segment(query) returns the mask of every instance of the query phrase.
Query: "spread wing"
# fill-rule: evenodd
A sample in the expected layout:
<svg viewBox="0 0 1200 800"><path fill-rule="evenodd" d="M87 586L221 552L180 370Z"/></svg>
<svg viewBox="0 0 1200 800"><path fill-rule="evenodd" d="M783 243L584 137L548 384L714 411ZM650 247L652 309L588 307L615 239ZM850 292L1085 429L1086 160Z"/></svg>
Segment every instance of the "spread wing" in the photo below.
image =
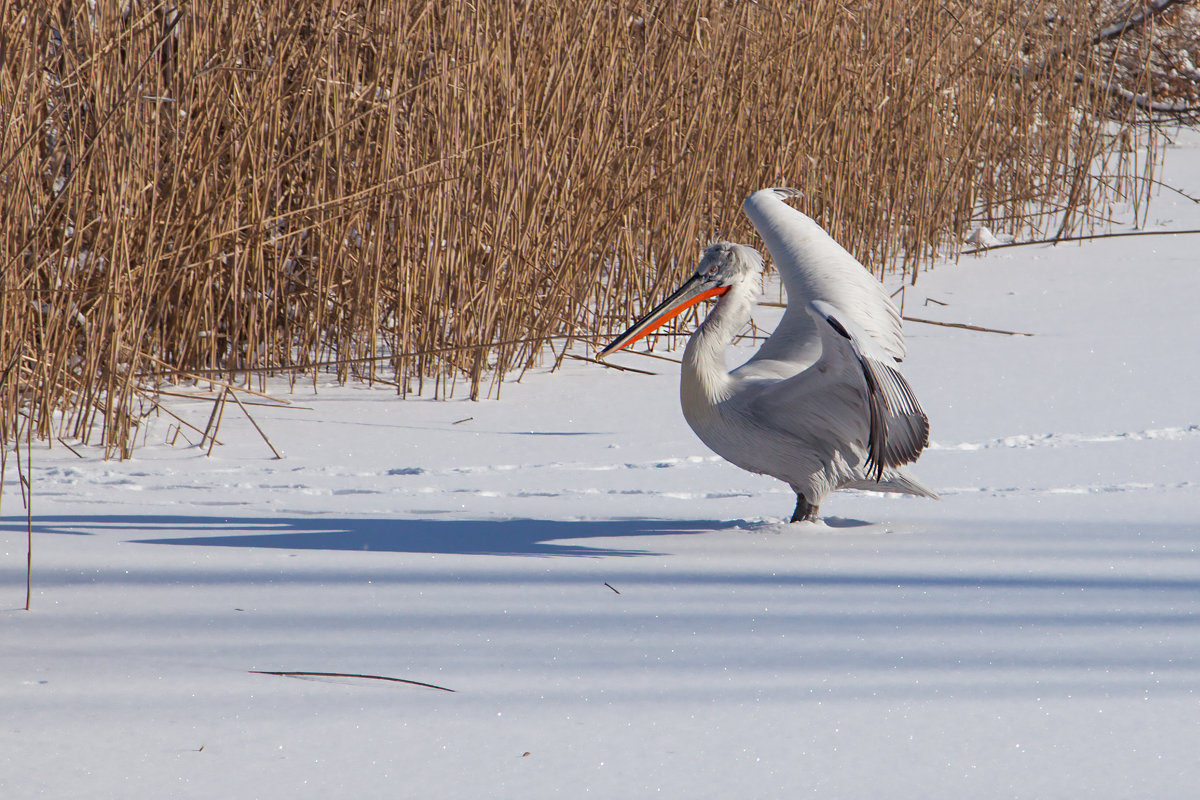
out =
<svg viewBox="0 0 1200 800"><path fill-rule="evenodd" d="M868 456L865 465L867 472L877 481L881 479L885 467L896 467L916 460L929 442L929 422L907 381L894 366L894 359L848 316L831 303L816 299L808 305L809 311L838 335L845 342L826 349L841 352L841 357L856 360L865 382L869 419ZM823 344L834 344L828 336L823 339Z"/></svg>
<svg viewBox="0 0 1200 800"><path fill-rule="evenodd" d="M807 308L809 302L821 299L840 309L840 317L852 321L888 355L897 361L905 356L905 347L900 315L879 281L809 217L784 202L785 198L800 194L790 189L765 189L752 193L744 202L743 209L765 243L787 290L789 306L774 333L747 366L764 361L798 364L802 368L816 359L818 334Z"/></svg>
<svg viewBox="0 0 1200 800"><path fill-rule="evenodd" d="M803 306L820 337L821 354L817 361L791 378L762 384L762 389L747 396L747 413L761 424L802 442L823 461L849 449L858 451L868 478L881 481L885 468L894 468L916 460L928 442L929 423L905 378L896 370L893 358L873 341L854 321L832 304L817 300Z"/></svg>

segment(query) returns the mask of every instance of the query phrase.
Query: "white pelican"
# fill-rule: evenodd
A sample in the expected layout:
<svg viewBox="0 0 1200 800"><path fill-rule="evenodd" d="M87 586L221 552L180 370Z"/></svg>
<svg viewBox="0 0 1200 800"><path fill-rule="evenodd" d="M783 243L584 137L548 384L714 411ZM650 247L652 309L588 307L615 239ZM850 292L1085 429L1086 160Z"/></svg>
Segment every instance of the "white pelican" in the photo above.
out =
<svg viewBox="0 0 1200 800"><path fill-rule="evenodd" d="M683 355L680 395L684 417L701 440L718 455L748 471L773 476L787 483L798 495L791 521L817 521L820 503L841 487L938 497L901 466L916 460L928 442L929 424L909 385L894 366L906 354L899 314L877 279L811 219L783 201L801 193L791 189L763 189L746 198L743 209L763 238L786 287L789 305L773 334L746 363L729 372L725 363L725 348L748 320L758 293L763 258L750 246L725 242L712 243L705 251L696 273L670 296L599 353L601 358L628 346L700 300L719 296L714 308L690 338Z"/></svg>

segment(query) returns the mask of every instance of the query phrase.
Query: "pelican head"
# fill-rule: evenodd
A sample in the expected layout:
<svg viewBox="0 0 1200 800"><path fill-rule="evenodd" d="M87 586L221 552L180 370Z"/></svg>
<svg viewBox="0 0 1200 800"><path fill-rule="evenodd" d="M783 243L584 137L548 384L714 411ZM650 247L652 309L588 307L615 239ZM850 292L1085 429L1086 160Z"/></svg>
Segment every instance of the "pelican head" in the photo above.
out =
<svg viewBox="0 0 1200 800"><path fill-rule="evenodd" d="M634 343L695 304L707 299L721 296L735 288L752 288L762 272L762 258L760 253L752 247L725 241L710 244L705 250L695 273L667 298L602 350L597 357L602 358Z"/></svg>

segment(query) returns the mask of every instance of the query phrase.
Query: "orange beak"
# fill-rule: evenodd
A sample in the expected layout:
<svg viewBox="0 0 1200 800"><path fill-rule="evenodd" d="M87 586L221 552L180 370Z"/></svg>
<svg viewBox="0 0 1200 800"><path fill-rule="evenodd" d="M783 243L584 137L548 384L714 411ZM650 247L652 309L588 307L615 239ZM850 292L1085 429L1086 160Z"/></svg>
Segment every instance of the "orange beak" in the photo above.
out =
<svg viewBox="0 0 1200 800"><path fill-rule="evenodd" d="M704 300L722 295L729 290L730 286L712 286L710 280L698 274L693 276L665 300L599 352L597 357L602 359L609 354L625 348L646 336L687 309Z"/></svg>

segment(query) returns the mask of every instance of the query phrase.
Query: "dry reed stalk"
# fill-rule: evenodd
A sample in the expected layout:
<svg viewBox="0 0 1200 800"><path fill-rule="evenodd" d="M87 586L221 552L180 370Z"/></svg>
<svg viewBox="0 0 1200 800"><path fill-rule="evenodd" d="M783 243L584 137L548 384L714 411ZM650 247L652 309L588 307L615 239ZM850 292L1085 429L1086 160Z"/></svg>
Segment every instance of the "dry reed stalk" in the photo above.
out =
<svg viewBox="0 0 1200 800"><path fill-rule="evenodd" d="M264 0L255 4L53 3L42 1L0 8L0 365L0 443L16 442L22 431L102 444L107 455L127 457L159 379L218 379L236 397L259 376L333 370L339 379L394 382L398 391L499 393L502 378L627 323L635 309L670 286L714 237L754 240L738 209L742 196L761 186L787 184L805 192L804 209L879 274L902 265L915 281L918 267L975 224L1064 235L1104 218L1103 200L1144 201L1155 157L1145 102L1158 88L1144 73L1175 9L1104 40L1095 36L1132 6L1095 0L828 0L764 2L575 0L555 6L482 0L473 4L415 0ZM685 317L663 335L678 335L695 317Z"/></svg>

